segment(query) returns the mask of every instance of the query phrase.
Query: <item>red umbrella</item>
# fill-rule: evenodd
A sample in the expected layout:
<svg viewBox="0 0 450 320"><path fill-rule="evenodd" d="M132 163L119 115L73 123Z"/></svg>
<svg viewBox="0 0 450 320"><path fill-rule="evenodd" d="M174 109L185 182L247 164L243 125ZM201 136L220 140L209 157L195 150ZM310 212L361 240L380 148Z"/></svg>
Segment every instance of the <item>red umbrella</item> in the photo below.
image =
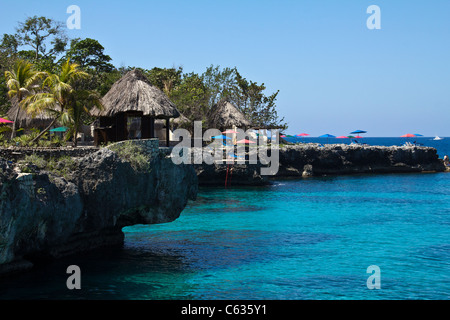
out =
<svg viewBox="0 0 450 320"><path fill-rule="evenodd" d="M411 138L412 137L416 137L416 135L412 134L408 134L410 133L400 136L402 137Z"/></svg>
<svg viewBox="0 0 450 320"><path fill-rule="evenodd" d="M3 118L0 118L0 123L12 123L14 122Z"/></svg>
<svg viewBox="0 0 450 320"><path fill-rule="evenodd" d="M237 143L246 143L244 144L251 143L256 143L256 142L245 139L241 139L243 140L237 141Z"/></svg>
<svg viewBox="0 0 450 320"><path fill-rule="evenodd" d="M349 137L345 136L339 136L335 138L342 139L346 139Z"/></svg>
<svg viewBox="0 0 450 320"><path fill-rule="evenodd" d="M301 137L308 136L310 135L306 133L302 133L297 135L295 135Z"/></svg>
<svg viewBox="0 0 450 320"><path fill-rule="evenodd" d="M358 135L353 138L361 139L364 137Z"/></svg>

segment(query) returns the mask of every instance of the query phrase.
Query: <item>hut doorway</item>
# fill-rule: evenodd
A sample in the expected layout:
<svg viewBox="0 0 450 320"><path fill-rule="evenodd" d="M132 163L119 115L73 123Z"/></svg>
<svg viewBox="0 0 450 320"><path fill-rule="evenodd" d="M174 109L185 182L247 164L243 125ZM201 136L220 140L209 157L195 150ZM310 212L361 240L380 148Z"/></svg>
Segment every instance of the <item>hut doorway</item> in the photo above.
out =
<svg viewBox="0 0 450 320"><path fill-rule="evenodd" d="M128 140L137 139L141 139L142 137L142 127L141 116L133 115L127 115L127 136Z"/></svg>

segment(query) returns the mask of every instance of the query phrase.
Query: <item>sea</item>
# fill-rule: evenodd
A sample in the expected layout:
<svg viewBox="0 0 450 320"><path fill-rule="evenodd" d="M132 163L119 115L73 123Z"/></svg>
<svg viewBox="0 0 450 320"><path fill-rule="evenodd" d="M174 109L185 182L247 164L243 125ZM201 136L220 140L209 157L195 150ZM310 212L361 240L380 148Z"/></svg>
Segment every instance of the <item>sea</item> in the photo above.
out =
<svg viewBox="0 0 450 320"><path fill-rule="evenodd" d="M0 280L0 300L269 300L446 300L450 298L450 173L413 173L409 174L369 174L276 180L269 186L249 187L200 187L197 201L190 201L178 219L170 223L155 225L137 225L124 228L125 240L123 246L93 251L82 255L68 257L39 266L27 273ZM413 138L419 144L436 148L440 157L450 153L450 138L438 141L425 137ZM70 274L66 269L71 265L79 266L81 289L68 289L67 285ZM399 138L364 138L362 142L372 145L402 145L407 139ZM341 143L338 139L304 138L304 142Z"/></svg>

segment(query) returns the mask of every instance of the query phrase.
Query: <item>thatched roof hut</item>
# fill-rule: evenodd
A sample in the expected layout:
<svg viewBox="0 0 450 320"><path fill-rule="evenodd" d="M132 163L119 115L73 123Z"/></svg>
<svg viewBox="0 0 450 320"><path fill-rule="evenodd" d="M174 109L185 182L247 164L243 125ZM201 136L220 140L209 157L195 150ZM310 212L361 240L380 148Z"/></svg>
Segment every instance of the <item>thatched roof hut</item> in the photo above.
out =
<svg viewBox="0 0 450 320"><path fill-rule="evenodd" d="M156 119L178 118L180 114L171 100L158 88L152 85L142 72L138 69L134 69L126 74L114 84L106 95L102 99L103 110L95 109L90 113L94 116L103 117L113 117L117 114L123 112L142 112L142 116L149 116Z"/></svg>
<svg viewBox="0 0 450 320"><path fill-rule="evenodd" d="M130 139L145 139L155 137L155 119L163 119L167 122L166 131L166 142L169 146L169 119L179 117L180 115L173 102L158 88L152 85L140 70L136 69L129 72L116 82L102 99L103 110L93 109L90 114L99 118L96 126L94 139L96 144L112 141L120 141Z"/></svg>
<svg viewBox="0 0 450 320"><path fill-rule="evenodd" d="M246 129L252 124L248 121L240 110L235 106L226 100L222 100L214 106L210 111L208 115L208 123L210 128L216 128L222 131L233 128L235 126L238 128Z"/></svg>
<svg viewBox="0 0 450 320"><path fill-rule="evenodd" d="M52 115L44 111L40 113L33 115L29 113L23 108L20 107L18 103L17 98L13 98L11 101L11 107L6 114L8 118L14 122L18 107L20 109L16 123L16 128L42 128L46 127L50 125L54 118Z"/></svg>

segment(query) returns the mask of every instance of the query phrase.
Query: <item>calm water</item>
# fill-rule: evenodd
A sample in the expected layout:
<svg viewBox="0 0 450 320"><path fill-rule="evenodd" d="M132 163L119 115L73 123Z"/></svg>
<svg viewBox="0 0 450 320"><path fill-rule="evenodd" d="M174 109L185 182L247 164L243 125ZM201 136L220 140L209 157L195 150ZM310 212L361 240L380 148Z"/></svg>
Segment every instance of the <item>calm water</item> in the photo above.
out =
<svg viewBox="0 0 450 320"><path fill-rule="evenodd" d="M0 299L244 299L450 299L450 174L433 174L367 175L315 178L304 180L276 181L272 186L253 188L201 188L197 202L191 202L176 222L160 225L127 227L124 247L98 251L81 256L63 259L12 280L6 279L0 281ZM75 263L82 269L82 290L70 291L66 288L66 267ZM371 264L381 268L381 290L369 290L365 284L369 275L365 272ZM437 147L440 155L450 154L450 138L439 142L422 139L428 145L440 143ZM380 139L373 144L399 144L400 139Z"/></svg>

